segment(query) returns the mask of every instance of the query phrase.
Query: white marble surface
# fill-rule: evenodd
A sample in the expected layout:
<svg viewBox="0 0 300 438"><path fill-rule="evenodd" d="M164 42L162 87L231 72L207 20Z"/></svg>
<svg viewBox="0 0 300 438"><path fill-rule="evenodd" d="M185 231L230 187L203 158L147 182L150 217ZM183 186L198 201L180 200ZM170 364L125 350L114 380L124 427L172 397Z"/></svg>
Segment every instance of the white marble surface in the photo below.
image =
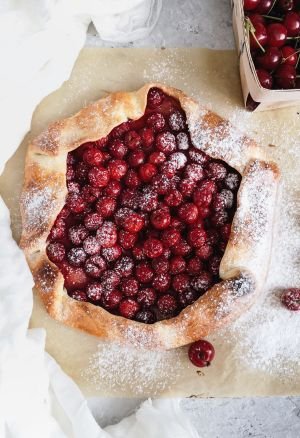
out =
<svg viewBox="0 0 300 438"><path fill-rule="evenodd" d="M181 403L183 408L190 417L199 432L201 438L300 438L300 397L275 397L273 398L213 399L184 399ZM160 19L152 34L147 38L127 45L127 47L206 47L222 49L229 49L234 47L231 23L231 11L230 0L163 0L163 7ZM89 403L99 423L105 425L117 422L124 416L130 414L140 404L141 400L107 399L90 399ZM87 46L95 46L116 47L117 45L101 41L91 26L87 40Z"/></svg>

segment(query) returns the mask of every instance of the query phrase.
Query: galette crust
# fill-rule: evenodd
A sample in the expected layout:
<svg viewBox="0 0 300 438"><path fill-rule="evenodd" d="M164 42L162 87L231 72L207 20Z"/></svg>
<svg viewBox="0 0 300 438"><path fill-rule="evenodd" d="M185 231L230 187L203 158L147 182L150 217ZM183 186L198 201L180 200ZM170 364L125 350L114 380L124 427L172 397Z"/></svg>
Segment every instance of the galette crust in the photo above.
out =
<svg viewBox="0 0 300 438"><path fill-rule="evenodd" d="M149 83L137 91L114 93L89 105L73 116L54 123L32 141L28 148L25 167L25 177L21 203L23 230L20 244L24 251L35 280L35 287L49 314L60 322L112 341L125 342L148 349L168 349L178 347L204 337L238 317L251 306L262 287L267 273L271 249L273 224L278 184L280 175L276 164L268 162L262 149L253 141L236 129L227 121L203 107L179 90L158 83ZM178 99L186 114L193 145L215 158L221 159L241 173L242 179L238 195L238 206L233 220L232 231L220 268L221 282L215 285L194 303L186 308L176 317L148 325L113 315L102 308L86 302L77 301L69 297L63 286L64 282L62 274L46 255L46 241L56 217L63 206L67 192L66 183L66 154L88 141L94 141L105 136L116 126L130 119L139 119L145 111L148 91L152 87L159 87L167 94Z"/></svg>

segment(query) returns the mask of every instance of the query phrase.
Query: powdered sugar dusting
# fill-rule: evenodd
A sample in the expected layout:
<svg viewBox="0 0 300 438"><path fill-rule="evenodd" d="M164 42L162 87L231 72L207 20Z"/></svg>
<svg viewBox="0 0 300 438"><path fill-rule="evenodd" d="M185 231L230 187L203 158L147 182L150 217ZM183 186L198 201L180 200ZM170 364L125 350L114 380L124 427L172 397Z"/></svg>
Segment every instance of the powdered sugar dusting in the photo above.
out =
<svg viewBox="0 0 300 438"><path fill-rule="evenodd" d="M116 344L105 344L99 344L98 351L91 357L89 367L83 372L83 377L87 379L94 384L96 389L105 390L106 387L111 391L117 393L130 393L144 396L148 394L153 396L162 392L175 384L184 370L184 362L185 352L181 349L172 350L163 352L152 351L137 349Z"/></svg>
<svg viewBox="0 0 300 438"><path fill-rule="evenodd" d="M249 312L245 314L237 321L221 333L222 339L229 343L236 360L243 363L246 367L266 372L281 379L298 379L299 373L300 349L300 317L299 312L292 312L283 307L280 300L281 293L284 288L300 286L300 271L299 267L300 245L300 225L299 221L300 213L299 181L300 175L299 171L300 153L298 142L300 131L297 120L289 120L283 130L282 121L278 127L275 118L273 123L264 123L265 134L274 147L270 148L269 153L279 165L282 174L281 195L277 202L277 222L274 234L272 257L267 280L262 297ZM249 113L237 111L234 114L234 123L246 125L250 122ZM276 147L278 139L282 138L282 132L287 133L291 131L295 132L294 136L285 135L285 144ZM290 125L297 122L297 126Z"/></svg>
<svg viewBox="0 0 300 438"><path fill-rule="evenodd" d="M26 191L22 196L21 200L24 210L25 217L24 224L28 231L41 228L48 223L48 218L55 209L56 205L53 201L54 191L52 187L47 186L43 188L35 187L31 190Z"/></svg>

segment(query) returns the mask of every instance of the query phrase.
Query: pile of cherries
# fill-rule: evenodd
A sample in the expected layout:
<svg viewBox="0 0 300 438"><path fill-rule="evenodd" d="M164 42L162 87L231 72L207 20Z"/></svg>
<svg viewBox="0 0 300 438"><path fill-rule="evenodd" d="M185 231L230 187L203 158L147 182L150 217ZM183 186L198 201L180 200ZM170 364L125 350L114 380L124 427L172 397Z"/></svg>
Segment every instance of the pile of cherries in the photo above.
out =
<svg viewBox="0 0 300 438"><path fill-rule="evenodd" d="M257 75L262 87L269 89L289 89L300 88L300 83L297 76L300 48L300 0L244 0L245 22L250 32L250 47L252 56L256 69Z"/></svg>
<svg viewBox="0 0 300 438"><path fill-rule="evenodd" d="M219 281L219 267L230 233L231 224L236 207L236 197L240 182L240 174L225 163L211 158L192 145L185 115L178 101L155 87L149 90L145 114L138 120L130 120L114 128L106 138L84 144L68 154L66 176L68 192L65 204L55 221L48 238L47 251L48 258L57 265L64 277L64 285L70 297L102 307L114 314L145 323L150 323L177 315L182 309L191 304Z"/></svg>

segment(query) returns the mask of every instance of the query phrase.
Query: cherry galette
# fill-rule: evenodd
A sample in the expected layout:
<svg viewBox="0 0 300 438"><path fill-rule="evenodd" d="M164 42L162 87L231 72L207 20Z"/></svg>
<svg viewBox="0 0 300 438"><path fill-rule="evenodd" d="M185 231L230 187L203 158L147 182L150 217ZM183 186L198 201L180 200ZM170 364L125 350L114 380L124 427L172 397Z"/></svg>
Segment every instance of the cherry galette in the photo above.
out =
<svg viewBox="0 0 300 438"><path fill-rule="evenodd" d="M274 203L278 176L277 167L261 160L264 156L255 143L241 134L227 122L203 108L179 91L157 84L150 84L135 93L116 93L89 106L70 118L55 124L33 141L29 149L22 202L23 228L22 244L35 277L36 286L49 311L55 318L68 324L111 339L132 337L144 346L169 348L187 343L206 335L211 330L236 316L250 305L260 282L249 267L250 251L256 257L254 247L257 241L267 238L272 228L272 209L269 202ZM251 197L250 184L259 177L263 178L256 198ZM242 202L243 192L246 200L257 204L244 209ZM268 252L267 247L259 269L264 268ZM254 224L261 217L261 224ZM243 186L242 175L247 183Z"/></svg>
<svg viewBox="0 0 300 438"><path fill-rule="evenodd" d="M66 181L68 192L65 205L57 217L48 238L47 253L49 259L58 266L64 277L64 284L69 296L77 300L90 302L118 315L145 323L153 323L157 320L173 317L196 300L219 280L219 266L229 238L232 219L236 208L236 199L241 177L238 172L222 161L214 159L192 146L185 114L177 100L156 88L150 88L145 113L139 120L129 120L117 126L105 137L93 142L87 142L67 155Z"/></svg>

